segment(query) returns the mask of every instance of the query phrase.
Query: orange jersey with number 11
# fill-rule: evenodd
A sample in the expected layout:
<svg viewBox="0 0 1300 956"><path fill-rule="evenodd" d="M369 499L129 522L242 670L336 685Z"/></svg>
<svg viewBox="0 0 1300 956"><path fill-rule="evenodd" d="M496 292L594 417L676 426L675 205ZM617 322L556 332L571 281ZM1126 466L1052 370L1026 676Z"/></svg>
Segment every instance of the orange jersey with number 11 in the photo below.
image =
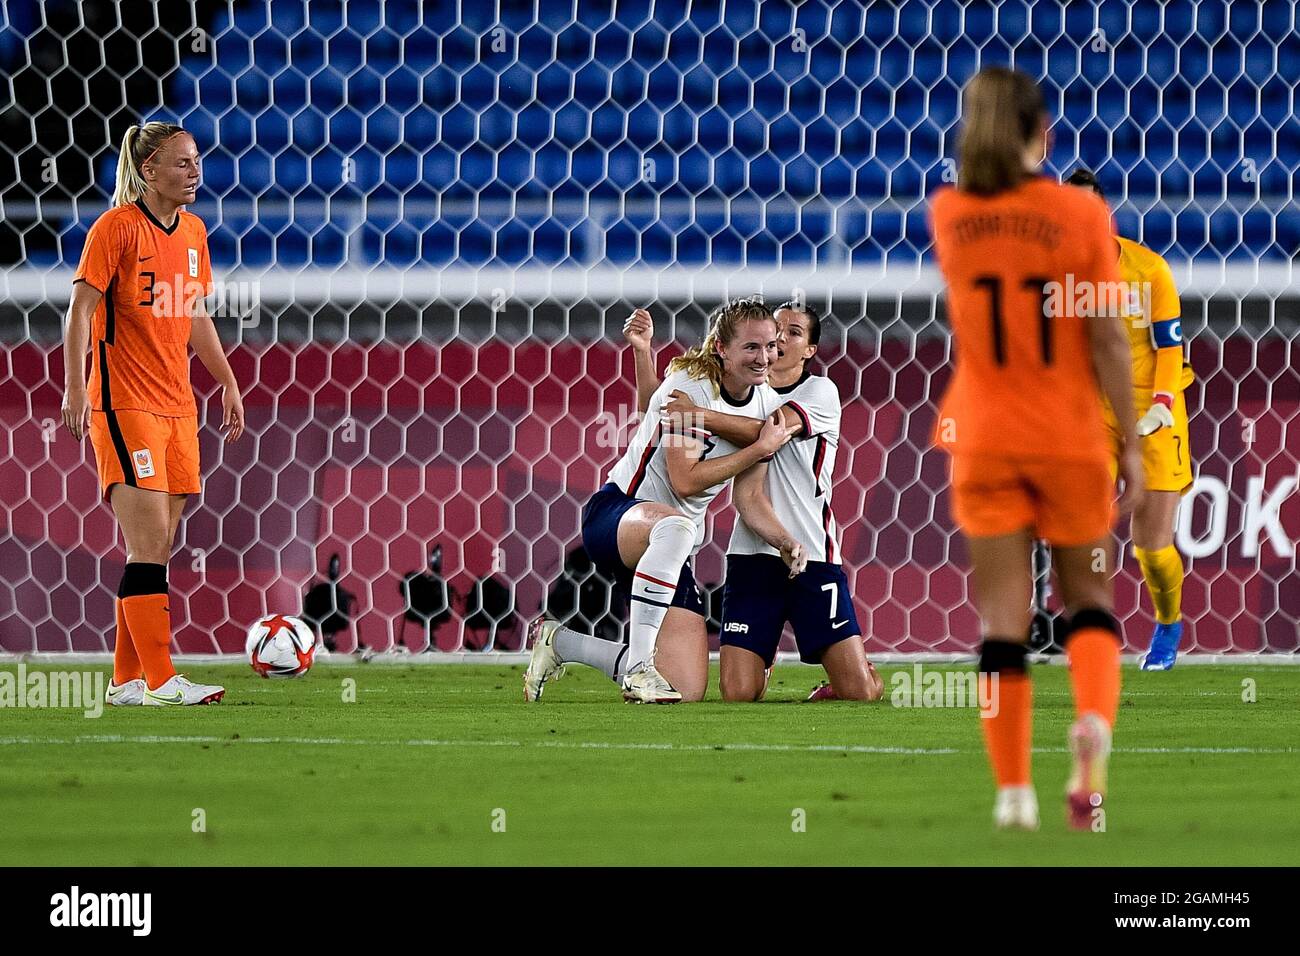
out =
<svg viewBox="0 0 1300 956"><path fill-rule="evenodd" d="M93 409L100 411L138 410L169 417L195 415L196 405L189 375L188 347L193 304L211 290L212 278L205 226L198 217L181 209L169 230L141 203L116 207L102 214L90 230L74 281L84 281L104 294L91 323L92 369L87 388Z"/></svg>
<svg viewBox="0 0 1300 956"><path fill-rule="evenodd" d="M1108 209L1103 200L1084 190L1038 176L995 196L981 197L949 187L936 194L931 205L931 225L938 263L947 287L947 309L956 348L955 372L943 400L936 429L937 442L955 453L1025 458L1106 459L1110 450L1103 422L1101 392L1091 360L1087 316L1094 309L1111 309L1123 294Z"/></svg>

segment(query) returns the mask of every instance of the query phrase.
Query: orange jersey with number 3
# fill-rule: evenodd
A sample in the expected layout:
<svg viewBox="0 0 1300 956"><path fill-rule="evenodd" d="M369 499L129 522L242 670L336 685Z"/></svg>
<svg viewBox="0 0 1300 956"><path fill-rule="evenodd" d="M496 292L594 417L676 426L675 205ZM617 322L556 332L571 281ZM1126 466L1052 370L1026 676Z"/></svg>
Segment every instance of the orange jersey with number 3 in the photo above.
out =
<svg viewBox="0 0 1300 956"><path fill-rule="evenodd" d="M1109 211L1103 200L1088 191L1036 176L994 197L981 197L948 187L936 194L931 205L931 224L937 258L947 289L947 309L956 347L955 373L945 394L936 428L936 441L955 453L1026 458L1107 460L1110 450L1103 420L1101 392L1092 363L1086 313L1100 306L1095 294L1118 295L1122 292Z"/></svg>
<svg viewBox="0 0 1300 956"><path fill-rule="evenodd" d="M200 218L181 209L169 230L142 203L115 207L101 215L91 228L74 281L84 281L104 294L91 323L92 371L87 385L92 406L96 411L138 410L169 417L197 414L189 372L188 348L193 304L211 291L212 279L206 230Z"/></svg>

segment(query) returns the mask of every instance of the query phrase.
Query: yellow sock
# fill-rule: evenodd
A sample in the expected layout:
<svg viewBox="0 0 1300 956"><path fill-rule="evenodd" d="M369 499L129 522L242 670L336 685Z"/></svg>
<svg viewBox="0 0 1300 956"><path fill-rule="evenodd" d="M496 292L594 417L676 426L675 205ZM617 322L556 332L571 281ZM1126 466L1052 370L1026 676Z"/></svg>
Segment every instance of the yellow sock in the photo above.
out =
<svg viewBox="0 0 1300 956"><path fill-rule="evenodd" d="M1184 569L1181 556L1174 546L1170 546L1153 551L1135 547L1133 552L1139 564L1154 606L1157 621L1162 624L1172 624L1181 617L1181 593L1184 576Z"/></svg>

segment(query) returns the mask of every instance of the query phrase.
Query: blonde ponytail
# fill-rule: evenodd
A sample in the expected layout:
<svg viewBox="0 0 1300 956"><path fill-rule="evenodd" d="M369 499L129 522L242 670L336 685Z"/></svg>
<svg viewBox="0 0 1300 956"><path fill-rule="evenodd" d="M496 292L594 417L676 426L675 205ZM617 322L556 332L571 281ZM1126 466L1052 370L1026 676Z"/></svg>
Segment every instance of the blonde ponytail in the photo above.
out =
<svg viewBox="0 0 1300 956"><path fill-rule="evenodd" d="M706 379L713 385L715 395L720 393L723 371L722 360L717 348L719 343L725 345L732 340L743 322L754 320L765 320L775 322L772 310L768 308L758 295L727 302L720 306L710 315L708 331L701 345L690 349L682 355L675 358L668 365L667 372L686 371L692 378Z"/></svg>
<svg viewBox="0 0 1300 956"><path fill-rule="evenodd" d="M155 121L139 126L131 125L122 138L116 176L116 183L112 201L114 206L129 205L142 198L147 191L148 186L141 171L143 165L149 161L166 142L176 135L185 131L181 126Z"/></svg>

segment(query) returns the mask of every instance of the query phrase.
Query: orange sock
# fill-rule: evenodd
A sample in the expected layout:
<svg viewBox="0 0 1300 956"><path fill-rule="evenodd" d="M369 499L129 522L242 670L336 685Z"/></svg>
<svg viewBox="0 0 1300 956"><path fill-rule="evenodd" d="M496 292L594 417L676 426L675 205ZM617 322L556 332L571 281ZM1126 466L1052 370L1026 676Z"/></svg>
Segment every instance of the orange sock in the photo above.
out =
<svg viewBox="0 0 1300 956"><path fill-rule="evenodd" d="M166 567L159 564L127 563L119 593L125 619L149 688L155 690L176 674L170 656L171 632Z"/></svg>
<svg viewBox="0 0 1300 956"><path fill-rule="evenodd" d="M125 615L122 598L115 598L116 627L114 657L113 683L119 686L143 676L143 672L140 659L135 649Z"/></svg>
<svg viewBox="0 0 1300 956"><path fill-rule="evenodd" d="M1117 714L1121 683L1119 642L1114 631L1096 626L1085 626L1071 633L1066 645L1077 715L1095 711L1113 728Z"/></svg>
<svg viewBox="0 0 1300 956"><path fill-rule="evenodd" d="M990 761L998 788L1031 784L1032 711L1032 682L1025 668L1024 660L1026 649L1023 644L996 640L986 640L981 650L980 673L981 724Z"/></svg>
<svg viewBox="0 0 1300 956"><path fill-rule="evenodd" d="M981 707L981 722L990 761L998 787L1029 785L1031 781L1032 714L1032 681L1026 673L1005 672L997 675L996 691L991 684L987 697L993 705Z"/></svg>

